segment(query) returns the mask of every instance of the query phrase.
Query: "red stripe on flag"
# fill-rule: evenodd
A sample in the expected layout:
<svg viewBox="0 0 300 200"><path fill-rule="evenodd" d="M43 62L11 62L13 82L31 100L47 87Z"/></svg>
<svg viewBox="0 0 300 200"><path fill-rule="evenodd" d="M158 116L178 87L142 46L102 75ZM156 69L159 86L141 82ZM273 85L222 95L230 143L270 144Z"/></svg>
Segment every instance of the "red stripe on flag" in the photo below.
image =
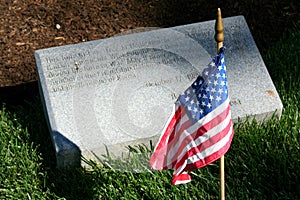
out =
<svg viewBox="0 0 300 200"><path fill-rule="evenodd" d="M181 121L184 116L186 115L186 111L183 105L181 103L180 105L176 111L175 114L178 115L176 119L177 119L177 120L173 127L171 128L173 128L171 134L170 133L170 131L171 129L166 130L165 133L170 135L169 140L168 138L168 143L171 143L173 140L175 136L175 134L179 131L176 131L176 127L179 125L181 125Z"/></svg>
<svg viewBox="0 0 300 200"><path fill-rule="evenodd" d="M174 136L171 133L171 135L169 134L172 129L173 131L175 126L176 128L176 126L179 122L181 118L181 106L179 106L175 112L175 113L172 118L165 131L163 135L163 136L160 141L162 141L158 144L157 149L161 149L163 146L164 145L167 143L167 138L169 142Z"/></svg>
<svg viewBox="0 0 300 200"><path fill-rule="evenodd" d="M161 138L160 137L159 142L156 147L153 154L150 159L150 166L155 169L161 169L163 168L163 164L167 153L166 149L167 150L166 146L171 137L175 137L171 135L170 136L170 132L174 130L178 123L179 123L182 116L182 108L181 104L175 111L175 112L170 121L165 129L165 131ZM156 162L159 162L157 165ZM154 165L155 163L155 167Z"/></svg>
<svg viewBox="0 0 300 200"><path fill-rule="evenodd" d="M233 128L231 133L229 141L218 151L205 158L203 159L205 160L200 160L193 163L187 164L187 165L184 170L191 170L198 169L205 166L210 164L218 159L226 153L230 147L232 139L234 134L233 133Z"/></svg>
<svg viewBox="0 0 300 200"><path fill-rule="evenodd" d="M173 176L172 185L183 184L183 183L187 183L191 181L191 177L190 175L186 173L181 173L183 174L175 175Z"/></svg>
<svg viewBox="0 0 300 200"><path fill-rule="evenodd" d="M174 157L178 157L180 154L182 152L177 149L179 148L175 146L177 145L181 145L177 143L179 142L175 140L173 140L170 144L169 142L167 146L168 148L167 152L168 152L166 157L165 158L165 165L169 165L167 164L172 163L171 168L174 168L174 163L172 161ZM191 126L191 124L189 120L188 121L182 124L179 131L176 134L176 138L180 137L180 133L181 133L189 127ZM171 156L171 161L170 163L169 159L170 161L169 156Z"/></svg>
<svg viewBox="0 0 300 200"><path fill-rule="evenodd" d="M193 141L194 141L204 134L209 130L213 128L219 124L226 118L230 111L230 106L226 106L228 107L221 113L210 121L208 122L204 125L200 127L199 128L198 130L191 134L186 136L183 141L178 141L177 139L177 142L181 142L180 146L177 150L177 151L176 155L173 155L172 158L172 167L174 167L178 160L176 159L181 159L177 157L184 151L186 150L187 145ZM183 135L182 131L178 133L178 136L179 138L182 133Z"/></svg>
<svg viewBox="0 0 300 200"><path fill-rule="evenodd" d="M192 136L196 139L204 134L209 130L213 128L219 124L227 117L229 112L230 112L230 105L228 104L227 108L221 113L202 126L198 129L195 135Z"/></svg>
<svg viewBox="0 0 300 200"><path fill-rule="evenodd" d="M232 125L232 124L231 120L228 125L220 132L210 139L202 143L201 143L195 147L186 152L186 154L181 158L179 162L176 163L176 168L174 169L177 169L184 164L185 161L192 156L202 152L203 150L207 149L215 144L225 137L227 134L231 134L232 133L228 133ZM204 163L201 167L205 166L206 165L210 163ZM207 157L209 157L214 154L210 154L212 155L208 155ZM204 159L200 159L204 161L205 161L205 157ZM219 151L218 149L217 153Z"/></svg>

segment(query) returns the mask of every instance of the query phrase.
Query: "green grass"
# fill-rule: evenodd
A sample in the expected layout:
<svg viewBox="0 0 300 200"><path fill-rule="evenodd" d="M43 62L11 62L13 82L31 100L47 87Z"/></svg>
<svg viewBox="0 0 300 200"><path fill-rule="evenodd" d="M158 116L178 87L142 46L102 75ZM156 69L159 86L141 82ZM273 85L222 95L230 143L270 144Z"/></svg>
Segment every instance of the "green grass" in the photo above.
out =
<svg viewBox="0 0 300 200"><path fill-rule="evenodd" d="M1 171L0 178L0 199L9 198L21 199L28 198L41 198L49 194L45 186L46 178L46 173L41 169L42 158L35 145L29 140L30 136L26 128L22 127L15 114L12 114L6 111L4 107L3 107L0 113L0 136L1 140L0 149L0 160L1 158L0 167Z"/></svg>
<svg viewBox="0 0 300 200"><path fill-rule="evenodd" d="M208 166L190 173L193 179L192 183L176 186L171 186L170 181L172 177L172 171L161 171L138 173L120 171L114 166L105 163L103 168L96 167L91 163L92 170L86 170L81 168L69 170L56 170L55 166L53 150L45 121L40 99L36 98L20 106L2 105L0 109L0 160L0 199L147 199L219 199L219 160ZM282 100L284 105L283 113L280 120L273 119L264 124L250 123L235 125L235 134L230 151L225 155L226 173L226 199L300 199L300 122L299 118L300 92L300 26L296 26L289 38L285 38L262 53L263 57ZM141 146L140 150L146 151Z"/></svg>

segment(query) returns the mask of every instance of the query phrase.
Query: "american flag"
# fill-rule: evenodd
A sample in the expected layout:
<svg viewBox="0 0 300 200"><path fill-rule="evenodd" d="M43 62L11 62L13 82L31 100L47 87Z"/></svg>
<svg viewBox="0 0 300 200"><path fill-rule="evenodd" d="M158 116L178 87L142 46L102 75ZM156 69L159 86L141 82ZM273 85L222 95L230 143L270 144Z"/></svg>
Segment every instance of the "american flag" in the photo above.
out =
<svg viewBox="0 0 300 200"><path fill-rule="evenodd" d="M157 145L150 159L150 167L157 170L170 169L174 169L172 184L174 185L191 182L191 178L187 171L203 167L218 159L226 153L230 146L234 133L231 115L226 78L226 67L224 53L225 47L222 47L219 52L208 65L192 84L191 86L180 95L174 105L173 112L164 129Z"/></svg>

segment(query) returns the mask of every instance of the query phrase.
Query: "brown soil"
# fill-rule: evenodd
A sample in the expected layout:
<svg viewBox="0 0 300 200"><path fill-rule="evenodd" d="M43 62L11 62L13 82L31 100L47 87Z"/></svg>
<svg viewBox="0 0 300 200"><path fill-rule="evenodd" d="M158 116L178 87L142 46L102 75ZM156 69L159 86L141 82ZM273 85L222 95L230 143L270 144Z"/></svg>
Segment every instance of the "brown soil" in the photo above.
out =
<svg viewBox="0 0 300 200"><path fill-rule="evenodd" d="M215 19L217 7L221 7L223 17L239 15L244 15L260 50L263 50L283 36L294 23L300 22L300 16L299 12L300 4L297 0L285 0L281 1L265 0L220 1L188 0L88 0L2 0L0 6L0 87L10 86L14 86L34 81L37 79L35 67L34 52L36 49L82 42L110 37L130 29L134 29L140 27L168 27Z"/></svg>

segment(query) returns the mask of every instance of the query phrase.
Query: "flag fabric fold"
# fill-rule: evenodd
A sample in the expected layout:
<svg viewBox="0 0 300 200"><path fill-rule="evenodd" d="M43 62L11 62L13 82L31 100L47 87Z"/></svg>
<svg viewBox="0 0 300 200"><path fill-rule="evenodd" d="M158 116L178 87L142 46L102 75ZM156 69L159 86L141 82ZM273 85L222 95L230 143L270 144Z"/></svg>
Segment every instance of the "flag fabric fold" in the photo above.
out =
<svg viewBox="0 0 300 200"><path fill-rule="evenodd" d="M219 52L210 63L197 78L190 87L185 90L178 98L174 105L173 111L165 127L153 153L150 159L150 167L155 170L174 169L172 184L174 185L191 182L191 178L187 171L197 169L205 166L217 160L227 152L230 146L234 133L229 101L227 82L225 57L224 55L225 47L222 47Z"/></svg>

